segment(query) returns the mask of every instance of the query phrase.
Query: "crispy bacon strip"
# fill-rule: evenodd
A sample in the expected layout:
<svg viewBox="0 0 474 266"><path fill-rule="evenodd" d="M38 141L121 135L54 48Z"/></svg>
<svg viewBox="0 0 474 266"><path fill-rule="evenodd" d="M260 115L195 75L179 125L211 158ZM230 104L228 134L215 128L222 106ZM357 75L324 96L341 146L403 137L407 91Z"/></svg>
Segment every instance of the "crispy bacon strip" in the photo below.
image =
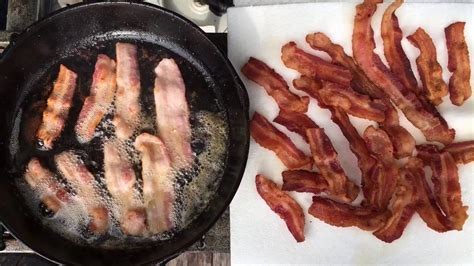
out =
<svg viewBox="0 0 474 266"><path fill-rule="evenodd" d="M248 62L242 67L241 71L246 77L263 87L270 96L272 96L277 103L280 109L294 112L305 113L308 111L309 97L299 97L291 92L286 82L278 73L263 62L255 58L250 57Z"/></svg>
<svg viewBox="0 0 474 266"><path fill-rule="evenodd" d="M305 239L304 233L305 219L303 211L299 204L292 198L286 193L280 190L275 183L269 180L262 175L256 175L256 185L258 193L271 209L281 217L285 222L289 230L297 242L303 242Z"/></svg>
<svg viewBox="0 0 474 266"><path fill-rule="evenodd" d="M433 154L431 158L431 164L430 164L433 174L432 179L434 187L434 193L439 205L448 218L451 227L457 230L461 230L465 221L468 217L467 212L467 206L462 206L461 190L459 181L458 170L455 161L449 152L442 152Z"/></svg>
<svg viewBox="0 0 474 266"><path fill-rule="evenodd" d="M79 141L83 143L88 142L94 137L95 129L105 114L111 107L114 99L116 88L116 65L114 60L110 59L106 54L98 54L92 83L90 90L90 95L86 98L75 127L75 131Z"/></svg>
<svg viewBox="0 0 474 266"><path fill-rule="evenodd" d="M327 105L340 108L347 112L349 114L362 118L380 122L385 121L385 116L384 112L386 108L383 103L371 100L368 96L357 93L350 88L344 88L337 84L328 82L323 82L323 86L318 93L322 101Z"/></svg>
<svg viewBox="0 0 474 266"><path fill-rule="evenodd" d="M317 194L328 191L328 183L321 174L304 170L287 170L282 172L283 180L282 190L287 191L307 192Z"/></svg>
<svg viewBox="0 0 474 266"><path fill-rule="evenodd" d="M284 126L289 130L298 134L304 138L308 142L306 134L306 129L311 128L318 128L319 126L305 114L301 113L287 111L281 108L278 116L272 121Z"/></svg>
<svg viewBox="0 0 474 266"><path fill-rule="evenodd" d="M414 189L415 209L426 224L432 229L439 232L445 232L452 229L449 226L449 222L439 208L425 178L425 173L423 169L423 161L415 157L410 157L402 170L402 174L411 184Z"/></svg>
<svg viewBox="0 0 474 266"><path fill-rule="evenodd" d="M424 163L425 165L429 165L435 154L439 153L439 149L436 145L432 144L422 144L416 146L417 152L417 157L421 159Z"/></svg>
<svg viewBox="0 0 474 266"><path fill-rule="evenodd" d="M448 68L452 75L449 81L450 98L452 103L459 106L472 95L472 90L471 92L470 78L471 72L468 48L464 36L464 30L465 22L456 22L445 28L445 32L448 51Z"/></svg>
<svg viewBox="0 0 474 266"><path fill-rule="evenodd" d="M120 209L119 219L122 229L126 234L135 235L142 235L145 231L146 212L140 199L139 200L138 192L135 187L136 179L135 173L131 163L121 151L119 144L111 141L104 142L104 162L105 182L108 190L117 203Z"/></svg>
<svg viewBox="0 0 474 266"><path fill-rule="evenodd" d="M368 208L351 206L352 205L337 202L332 200L316 196L313 197L313 202L308 211L313 216L328 224L339 227L348 227L355 226L363 230L372 231L382 227L387 216L385 212L378 212Z"/></svg>
<svg viewBox="0 0 474 266"><path fill-rule="evenodd" d="M32 158L28 163L24 177L29 186L36 192L38 193L41 200L50 211L57 213L63 205L70 201L70 197L69 194L61 185L56 179L54 174L49 170L41 165L40 161L36 158Z"/></svg>
<svg viewBox="0 0 474 266"><path fill-rule="evenodd" d="M36 134L40 144L43 149L48 150L53 147L53 143L60 135L64 128L66 120L68 116L70 108L72 104L72 100L76 86L77 74L63 65L60 65L58 76L54 84L53 88L49 97L48 97L46 109L44 110L42 122L37 131Z"/></svg>
<svg viewBox="0 0 474 266"><path fill-rule="evenodd" d="M189 110L185 94L186 90L182 76L178 66L173 59L162 59L155 69L156 78L155 81L154 95L156 108L156 120L159 136L167 148L173 167L187 167L193 160L193 156L191 146L191 126L189 120Z"/></svg>
<svg viewBox="0 0 474 266"><path fill-rule="evenodd" d="M351 202L358 196L359 189L346 175L337 158L337 153L333 147L330 140L322 128L313 128L306 131L314 161L321 173L328 183L330 194L344 202Z"/></svg>
<svg viewBox="0 0 474 266"><path fill-rule="evenodd" d="M171 171L171 162L166 148L162 141L157 137L147 133L143 133L135 139L135 148L141 153L142 165L143 191L143 196L147 214L147 226L149 231L154 234L163 232L174 228L174 205L175 200L174 181L174 176Z"/></svg>
<svg viewBox="0 0 474 266"><path fill-rule="evenodd" d="M282 55L281 56L283 62L287 67L295 70L303 74L311 77L329 81L346 86L350 84L353 75L344 67L330 63L316 56L309 54L298 48L294 42L290 42L281 48Z"/></svg>
<svg viewBox="0 0 474 266"><path fill-rule="evenodd" d="M79 156L72 151L65 151L55 156L55 160L57 168L63 177L76 189L78 197L86 204L88 213L90 217L89 230L95 234L103 234L109 227L109 220L108 211L101 198L100 193L95 181L95 178L92 173L88 170L86 166Z"/></svg>
<svg viewBox="0 0 474 266"><path fill-rule="evenodd" d="M141 106L139 102L140 90L141 90L140 77L137 54L137 49L136 45L125 43L116 43L116 58L117 62L116 71L116 80L117 88L115 104L116 110L113 122L116 128L116 133L118 138L124 140L131 137L139 125L139 118L141 111Z"/></svg>
<svg viewBox="0 0 474 266"><path fill-rule="evenodd" d="M393 145L395 158L399 159L404 158L412 155L415 148L416 143L413 137L404 127L400 126L398 112L388 99L383 99L386 107L385 116L385 121L380 124L383 129L388 135Z"/></svg>
<svg viewBox="0 0 474 266"><path fill-rule="evenodd" d="M470 162L474 161L474 141L472 140L470 141L469 141L454 143L448 145L444 147L442 151L450 153L458 164L466 164Z"/></svg>
<svg viewBox="0 0 474 266"><path fill-rule="evenodd" d="M309 168L311 165L311 159L308 157L294 145L290 138L276 128L263 116L256 112L255 113L250 123L250 128L251 134L255 141L263 147L272 151L276 154L286 167L290 169L301 168Z"/></svg>
<svg viewBox="0 0 474 266"><path fill-rule="evenodd" d="M363 3L358 5L355 19L353 35L353 48L355 60L361 68L366 73L370 80L383 89L394 103L403 111L405 115L416 127L420 129L429 141L438 141L445 144L452 142L455 133L454 130L449 128L444 119L427 107L417 98L415 94L405 87L391 72L383 63L379 57L374 53L375 43L373 39L373 31L371 27L371 19L376 9L376 3L380 3L380 0L367 0Z"/></svg>
<svg viewBox="0 0 474 266"><path fill-rule="evenodd" d="M384 226L380 228L373 233L376 237L385 242L390 243L399 238L400 238L404 230L409 222L415 211L413 204L413 189L409 183L405 179L401 178L398 181L396 189L388 207L390 214L389 218L385 222Z"/></svg>
<svg viewBox="0 0 474 266"><path fill-rule="evenodd" d="M382 19L381 28L381 32L384 48L384 53L391 70L399 79L402 84L417 95L421 95L422 92L418 86L417 81L412 71L409 59L407 57L402 47L401 43L403 36L402 30L399 26L398 19L394 12L403 4L404 0L395 0L385 11Z"/></svg>
<svg viewBox="0 0 474 266"><path fill-rule="evenodd" d="M442 77L442 69L436 58L436 48L431 38L422 28L418 28L413 34L406 38L416 47L420 50L420 54L416 60L417 66L423 86L425 95L430 102L435 105L442 103L442 98L448 94L448 87Z"/></svg>

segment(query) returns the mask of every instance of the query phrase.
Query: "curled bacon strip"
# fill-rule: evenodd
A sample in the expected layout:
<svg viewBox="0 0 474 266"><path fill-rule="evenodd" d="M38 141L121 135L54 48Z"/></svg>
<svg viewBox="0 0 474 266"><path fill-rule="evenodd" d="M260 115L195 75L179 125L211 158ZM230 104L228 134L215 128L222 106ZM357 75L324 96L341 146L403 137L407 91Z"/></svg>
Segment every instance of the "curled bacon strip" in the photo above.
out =
<svg viewBox="0 0 474 266"><path fill-rule="evenodd" d="M42 147L47 150L51 149L53 147L53 143L60 135L65 126L65 122L68 116L76 86L77 74L63 65L60 65L58 76L55 82L51 93L47 101L47 106L43 113L43 117L42 122L36 134L39 141Z"/></svg>
<svg viewBox="0 0 474 266"><path fill-rule="evenodd" d="M433 155L437 154L439 152L439 148L436 145L432 144L422 144L416 146L417 152L417 157L421 159L424 163L425 165L429 165L431 160L432 160Z"/></svg>
<svg viewBox="0 0 474 266"><path fill-rule="evenodd" d="M443 148L443 151L448 152L450 153L458 164L466 164L470 162L474 161L474 141L470 140L472 141L469 141L454 143L448 145Z"/></svg>
<svg viewBox="0 0 474 266"><path fill-rule="evenodd" d="M275 183L269 180L262 175L256 175L256 185L258 193L271 209L281 217L285 222L289 230L297 242L303 242L305 239L304 233L305 219L303 211L299 204L292 198L287 194L279 189Z"/></svg>
<svg viewBox="0 0 474 266"><path fill-rule="evenodd" d="M425 178L425 173L423 169L423 163L420 159L413 157L409 158L407 163L402 170L402 175L410 182L414 189L415 209L420 216L427 225L427 226L436 231L441 232L445 232L451 229L448 221L439 208Z"/></svg>
<svg viewBox="0 0 474 266"><path fill-rule="evenodd" d="M249 79L263 87L269 95L273 97L281 109L290 111L303 113L307 112L309 100L308 97L299 97L291 92L285 80L271 68L260 60L250 57L248 62L241 69L242 73Z"/></svg>
<svg viewBox="0 0 474 266"><path fill-rule="evenodd" d="M358 196L359 189L346 175L337 158L337 153L333 147L330 140L322 128L313 128L306 131L314 161L321 173L328 183L330 194L344 202L351 202Z"/></svg>
<svg viewBox="0 0 474 266"><path fill-rule="evenodd" d="M349 88L343 88L335 83L323 82L323 86L319 93L321 100L327 105L340 108L354 116L379 122L385 121L385 116L384 112L386 108L385 105L379 102L373 101L367 96L358 93Z"/></svg>
<svg viewBox="0 0 474 266"><path fill-rule="evenodd" d="M461 191L459 180L458 171L455 161L449 152L445 152L433 154L431 158L431 167L433 174L432 179L434 187L434 193L441 208L448 218L451 227L457 230L461 230L465 221L468 217L467 212L467 206L462 206Z"/></svg>
<svg viewBox="0 0 474 266"><path fill-rule="evenodd" d="M280 109L278 116L272 121L285 126L289 130L298 134L304 138L308 142L306 134L306 129L311 128L318 128L319 126L306 115L302 113L286 111L284 109Z"/></svg>
<svg viewBox="0 0 474 266"><path fill-rule="evenodd" d="M282 171L283 181L282 190L286 191L309 192L314 194L318 194L324 192L328 190L328 183L321 174L304 170L288 170L283 172Z"/></svg>
<svg viewBox="0 0 474 266"><path fill-rule="evenodd" d="M403 34L399 26L398 19L395 14L395 11L403 4L404 0L395 0L385 11L382 19L381 30L381 34L383 41L385 58L386 58L391 70L400 80L403 85L413 91L415 94L420 95L421 91L418 86L417 81L412 71L409 59L407 57L402 47L401 42Z"/></svg>
<svg viewBox="0 0 474 266"><path fill-rule="evenodd" d="M308 157L294 145L290 138L276 128L264 117L258 113L256 111L250 123L250 128L251 134L255 141L263 147L273 151L277 155L284 165L290 169L299 168L309 168L311 165L311 159Z"/></svg>
<svg viewBox="0 0 474 266"><path fill-rule="evenodd" d="M416 47L420 50L420 54L416 61L426 97L427 97L432 104L438 105L442 102L442 98L448 94L448 87L442 77L442 69L436 58L436 48L431 38L422 28L418 28L413 34L406 38Z"/></svg>
<svg viewBox="0 0 474 266"><path fill-rule="evenodd" d="M311 77L329 81L346 86L350 84L353 75L344 67L332 64L316 56L309 54L298 48L294 42L290 42L281 48L282 53L282 60L286 67L296 70L302 74Z"/></svg>
<svg viewBox="0 0 474 266"><path fill-rule="evenodd" d="M382 2L378 0L370 0L358 5L355 19L353 35L353 48L355 60L361 68L366 73L370 80L383 89L394 103L403 111L406 116L416 127L420 129L429 141L438 141L445 144L452 142L455 133L453 129L450 129L443 118L428 108L418 99L416 95L404 86L383 63L379 57L374 53L375 45L373 38L373 31L371 27L371 19L376 9L376 3Z"/></svg>
<svg viewBox="0 0 474 266"><path fill-rule="evenodd" d="M448 68L452 73L449 83L450 98L452 103L459 106L467 99L471 96L470 74L471 74L468 48L464 36L464 30L465 22L457 22L448 26L445 30L448 52Z"/></svg>
<svg viewBox="0 0 474 266"><path fill-rule="evenodd" d="M352 205L337 202L332 200L316 196L313 197L313 202L308 211L313 216L330 225L341 227L348 227L355 226L363 230L372 231L379 228L383 225L386 218L386 213L382 212L377 212L369 208L350 206Z"/></svg>
<svg viewBox="0 0 474 266"><path fill-rule="evenodd" d="M416 143L413 137L404 127L400 126L398 112L388 99L383 99L386 107L385 116L385 121L380 125L389 136L391 142L392 142L394 150L394 154L397 159L400 159L406 157L411 156L415 147Z"/></svg>

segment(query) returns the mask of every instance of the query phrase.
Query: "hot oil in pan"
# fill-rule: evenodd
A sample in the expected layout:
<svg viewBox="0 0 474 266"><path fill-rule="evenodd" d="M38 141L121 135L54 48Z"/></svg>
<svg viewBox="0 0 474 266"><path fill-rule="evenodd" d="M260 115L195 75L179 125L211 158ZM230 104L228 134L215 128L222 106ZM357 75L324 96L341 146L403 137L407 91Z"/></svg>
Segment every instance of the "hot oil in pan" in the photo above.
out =
<svg viewBox="0 0 474 266"><path fill-rule="evenodd" d="M170 238L175 233L193 221L208 205L220 184L227 156L228 138L228 129L225 110L222 106L219 95L212 78L192 63L166 49L150 43L138 43L141 81L141 95L142 115L140 119L141 128L131 139L121 145L133 163L137 178L137 190L142 191L140 156L133 146L133 139L141 132L156 134L156 118L153 92L155 75L153 70L162 58L173 58L177 63L182 73L186 86L186 95L191 115L190 120L192 128L192 148L196 158L193 165L185 170L175 168L177 202L175 204L175 214L176 230L158 235L141 237L126 236L121 232L119 224L115 218L120 215L119 209L105 187L103 165L103 144L105 140L114 138L114 128L111 122L114 110L109 110L96 131L96 136L90 143L82 144L77 141L74 128L85 97L88 95L97 54L104 53L115 59L115 43L107 42L92 48L79 49L79 53L60 62L78 74L78 82L72 107L62 135L54 144L52 151L43 151L36 146L35 132L41 120L41 115L54 80L57 74L59 65L55 66L35 84L21 107L26 111L21 113L20 133L18 142L19 148L14 159L19 185L24 193L25 199L32 210L45 225L71 239L84 243L109 247L124 245L130 246L130 242L145 243ZM55 215L51 215L40 202L36 193L31 191L23 180L24 167L32 157L40 158L42 164L57 173L53 156L66 150L73 150L79 154L95 177L100 191L101 202L105 203L112 218L112 225L106 234L96 238L86 229L89 218L86 212L87 206L76 194L73 187L69 186L62 180L73 196L73 202L66 205Z"/></svg>

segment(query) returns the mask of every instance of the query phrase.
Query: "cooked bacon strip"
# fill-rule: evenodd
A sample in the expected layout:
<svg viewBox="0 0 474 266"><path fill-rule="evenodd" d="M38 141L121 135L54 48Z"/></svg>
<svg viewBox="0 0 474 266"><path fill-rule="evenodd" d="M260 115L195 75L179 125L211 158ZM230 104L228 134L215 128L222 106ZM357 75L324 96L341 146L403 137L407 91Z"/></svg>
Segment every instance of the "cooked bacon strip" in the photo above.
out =
<svg viewBox="0 0 474 266"><path fill-rule="evenodd" d="M411 156L401 172L403 176L410 182L414 189L415 209L426 224L432 229L439 232L445 232L452 229L449 226L449 222L439 208L425 178L425 173L423 169L423 162L419 159Z"/></svg>
<svg viewBox="0 0 474 266"><path fill-rule="evenodd" d="M311 165L311 159L308 157L294 145L290 138L276 128L263 116L256 112L255 113L250 123L250 128L251 134L255 141L263 147L272 151L276 154L286 167L290 169L301 168L309 168Z"/></svg>
<svg viewBox="0 0 474 266"><path fill-rule="evenodd" d="M382 19L381 28L381 32L384 48L384 53L391 70L399 79L402 84L417 95L423 94L418 86L417 81L412 71L409 59L407 57L402 47L401 43L403 36L403 34L398 22L398 18L395 14L396 10L403 4L404 0L395 0L385 11Z"/></svg>
<svg viewBox="0 0 474 266"><path fill-rule="evenodd" d="M439 149L436 145L432 144L422 144L416 146L417 152L417 157L421 159L424 163L425 165L429 165L435 154L439 153Z"/></svg>
<svg viewBox="0 0 474 266"><path fill-rule="evenodd" d="M442 117L434 113L420 102L416 95L404 86L391 72L383 63L379 57L374 53L375 43L373 39L373 31L371 27L371 19L376 9L376 3L380 3L380 0L370 0L358 5L355 19L353 37L353 49L355 60L361 68L366 73L370 80L383 89L394 103L403 111L405 115L416 127L420 129L429 141L438 141L444 144L452 142L455 133L453 129L450 129Z"/></svg>
<svg viewBox="0 0 474 266"><path fill-rule="evenodd" d="M113 121L116 128L116 134L119 139L125 140L131 137L139 125L139 118L141 111L141 107L139 100L141 87L136 45L125 43L116 43L116 58L117 62L116 71L116 80L117 88L115 104L116 109Z"/></svg>
<svg viewBox="0 0 474 266"><path fill-rule="evenodd" d="M368 208L351 206L352 205L337 202L332 200L316 196L313 197L313 202L308 211L313 216L330 225L341 227L348 227L355 226L363 230L372 231L381 227L384 223L387 214L383 212L378 212Z"/></svg>
<svg viewBox="0 0 474 266"><path fill-rule="evenodd" d="M327 105L340 108L354 116L379 122L385 121L385 116L384 112L386 108L385 105L380 102L372 101L368 96L357 93L350 88L344 88L337 84L328 82L323 82L323 86L318 93L322 101Z"/></svg>
<svg viewBox="0 0 474 266"><path fill-rule="evenodd" d="M411 219L415 211L413 201L413 189L406 179L400 178L398 181L396 189L388 207L390 214L389 218L385 222L384 226L380 228L373 233L376 237L385 242L390 243L399 238L400 238L404 230Z"/></svg>
<svg viewBox="0 0 474 266"><path fill-rule="evenodd" d="M280 190L275 183L269 180L262 175L256 175L256 185L258 193L271 209L281 217L285 222L289 230L297 242L303 242L305 239L304 233L305 219L303 211L299 204L292 198L286 193Z"/></svg>
<svg viewBox="0 0 474 266"><path fill-rule="evenodd" d="M295 70L303 74L311 77L329 81L346 86L350 84L352 77L350 71L345 68L328 62L316 56L309 54L298 48L294 42L290 42L281 48L282 55L281 56L283 62L287 67Z"/></svg>
<svg viewBox="0 0 474 266"><path fill-rule="evenodd" d="M109 220L108 211L101 198L99 190L95 181L95 178L78 155L71 151L66 151L55 156L55 162L60 173L76 190L77 194L81 201L83 201L87 207L87 211L90 217L89 229L95 234L103 234L109 227Z"/></svg>
<svg viewBox="0 0 474 266"><path fill-rule="evenodd" d="M43 113L42 123L40 125L36 134L40 144L43 149L48 150L53 147L53 143L60 135L64 128L66 120L68 116L76 86L77 74L63 65L60 65L58 76L48 99L46 108Z"/></svg>
<svg viewBox="0 0 474 266"><path fill-rule="evenodd" d="M317 194L328 191L328 183L321 174L304 170L287 170L282 173L283 181L282 190L286 191L309 192L315 194Z"/></svg>
<svg viewBox="0 0 474 266"><path fill-rule="evenodd" d="M386 93L382 90L371 81L354 61L352 57L348 56L345 52L342 46L335 44L323 33L317 32L319 33L308 34L306 37L306 41L313 49L323 51L327 53L331 58L333 63L346 67L352 74L353 78L351 82L351 87L359 93L368 95L375 99L378 99L386 97Z"/></svg>
<svg viewBox="0 0 474 266"><path fill-rule="evenodd" d="M142 235L145 231L146 212L144 209L143 204L139 198L138 192L135 187L136 182L137 182L134 170L131 163L121 151L119 144L111 141L104 142L104 162L105 182L108 190L118 205L120 210L120 214L119 221L124 232L131 235Z"/></svg>
<svg viewBox="0 0 474 266"><path fill-rule="evenodd" d="M468 48L464 36L464 30L465 22L456 22L445 28L445 32L448 51L448 68L452 75L449 81L449 86L450 98L452 103L459 106L472 95L472 90L471 92L470 78L471 72Z"/></svg>
<svg viewBox="0 0 474 266"><path fill-rule="evenodd" d="M255 58L250 57L248 62L242 67L241 71L246 77L263 87L270 96L272 96L277 103L280 109L294 112L305 113L308 111L309 97L299 97L291 92L286 82L278 73L263 62Z"/></svg>
<svg viewBox="0 0 474 266"><path fill-rule="evenodd" d="M114 60L110 59L106 54L98 54L92 83L90 90L90 95L86 98L75 127L75 131L79 141L83 143L88 142L94 137L95 129L103 117L112 105L114 99L116 88L116 65Z"/></svg>
<svg viewBox="0 0 474 266"><path fill-rule="evenodd" d="M416 47L420 50L420 54L416 60L417 66L424 89L424 93L431 103L435 105L442 103L442 98L448 94L448 87L442 77L442 69L436 58L436 48L431 38L422 28L418 28L413 34L406 38Z"/></svg>
<svg viewBox="0 0 474 266"><path fill-rule="evenodd" d="M453 157L458 164L466 164L470 162L474 161L474 142L472 139L471 141L467 141L463 142L453 143L446 146L443 149L444 152L449 152Z"/></svg>
<svg viewBox="0 0 474 266"><path fill-rule="evenodd" d="M311 128L318 128L319 126L305 114L301 113L294 112L290 112L283 109L280 109L278 116L272 121L284 126L289 130L298 134L304 138L306 142L308 142L306 134L306 129Z"/></svg>
<svg viewBox="0 0 474 266"><path fill-rule="evenodd" d="M173 59L162 59L155 69L156 76L154 94L157 116L156 120L159 136L167 148L173 167L187 167L193 160L193 156L191 146L191 126L189 120L189 109L185 95L186 89L179 67Z"/></svg>
<svg viewBox="0 0 474 266"><path fill-rule="evenodd" d="M457 230L461 230L465 221L468 217L467 212L467 206L462 206L461 191L458 173L458 169L454 160L450 153L446 152L436 153L432 155L430 164L433 174L432 179L434 187L434 193L439 205L448 218L451 227Z"/></svg>
<svg viewBox="0 0 474 266"><path fill-rule="evenodd" d="M330 140L322 128L313 128L306 131L314 161L321 173L328 183L330 194L344 202L351 202L358 196L359 189L346 175L337 158L337 153L333 147Z"/></svg>
<svg viewBox="0 0 474 266"><path fill-rule="evenodd" d="M36 192L39 193L39 196L44 205L53 213L57 213L62 206L71 200L69 194L61 185L56 179L54 174L49 170L41 165L40 161L36 158L32 158L28 163L24 177L29 186Z"/></svg>
<svg viewBox="0 0 474 266"><path fill-rule="evenodd" d="M309 95L311 97L317 100L318 101L318 105L322 108L329 108L329 106L325 105L323 101L321 99L318 92L322 89L322 84L319 80L311 78L311 77L303 75L300 78L293 80L293 86L297 89L303 91Z"/></svg>
<svg viewBox="0 0 474 266"><path fill-rule="evenodd" d="M174 176L172 172L171 163L166 147L161 140L157 137L147 133L143 133L135 139L135 148L141 153L142 165L143 191L143 198L147 213L147 226L149 231L154 234L163 232L174 228L174 209L173 205L175 201L174 181Z"/></svg>
<svg viewBox="0 0 474 266"><path fill-rule="evenodd" d="M383 90L371 81L354 61L352 57L348 56L344 51L342 46L332 43L330 39L323 33L315 33L306 35L306 40L310 46L314 49L323 51L329 54L334 63L341 65L349 69L353 75L353 78L351 82L351 87L359 93L368 95L374 99L381 99L386 108L385 113L385 120L381 125L388 134L391 140L394 145L396 158L403 158L412 154L415 146L415 140L407 130L399 125L399 119L397 111L392 105Z"/></svg>

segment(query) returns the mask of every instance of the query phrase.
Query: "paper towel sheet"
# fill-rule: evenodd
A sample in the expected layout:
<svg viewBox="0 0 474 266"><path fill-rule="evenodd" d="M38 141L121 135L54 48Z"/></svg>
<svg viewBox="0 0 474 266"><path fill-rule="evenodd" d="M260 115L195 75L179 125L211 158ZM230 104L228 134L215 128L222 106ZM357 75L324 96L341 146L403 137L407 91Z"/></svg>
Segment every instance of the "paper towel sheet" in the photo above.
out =
<svg viewBox="0 0 474 266"><path fill-rule="evenodd" d="M474 192L474 163L459 168L463 202L470 207L468 211L470 217L464 226L464 230L440 234L428 228L416 213L401 238L390 244L378 240L370 233L354 228L337 228L326 224L306 214L306 242L297 244L283 222L265 203L258 195L255 186L255 175L260 172L278 184L282 183L281 173L285 168L275 155L251 140L250 150L247 168L240 187L231 205L231 258L233 264L300 264L304 263L333 264L347 263L356 264L408 264L431 263L441 264L454 263L469 264L473 262ZM238 71L251 55L261 59L279 72L289 84L299 75L294 71L284 67L280 60L280 47L292 39L302 48L312 53L323 55L310 49L304 40L306 34L319 31L326 33L334 42L343 45L348 54L352 54L351 39L355 9L355 3L312 3L288 5L233 8L229 10L229 28L228 43L229 57ZM472 4L422 4L410 3L402 6L396 13L405 36L414 32L417 27L423 27L433 39L437 48L438 59L443 68L443 76L446 82L451 74L447 70L447 54L444 32L445 27L455 21L466 21L465 35L470 51L471 66L474 65L474 17ZM311 100L308 115L325 129L339 154L339 159L349 177L360 184L360 172L356 165L356 160L338 127L331 121L329 112L318 107L315 101ZM456 141L474 139L474 96L461 107L452 106L447 96L438 108L451 127L457 129ZM258 111L270 120L277 116L278 110L276 103L264 90L240 74L248 90L250 101L250 112ZM383 48L380 36L380 20L387 4L380 5L372 22L377 45L376 51L383 59ZM275 126L291 137L298 147L309 154L308 147L299 136L280 126ZM312 194L291 192L292 196L307 210L311 203ZM415 137L418 144L425 142L424 136L401 115L401 122ZM415 61L418 51L405 40L402 44L412 63L412 67L417 76ZM350 118L361 133L369 123L365 120ZM291 89L298 94L304 94Z"/></svg>

